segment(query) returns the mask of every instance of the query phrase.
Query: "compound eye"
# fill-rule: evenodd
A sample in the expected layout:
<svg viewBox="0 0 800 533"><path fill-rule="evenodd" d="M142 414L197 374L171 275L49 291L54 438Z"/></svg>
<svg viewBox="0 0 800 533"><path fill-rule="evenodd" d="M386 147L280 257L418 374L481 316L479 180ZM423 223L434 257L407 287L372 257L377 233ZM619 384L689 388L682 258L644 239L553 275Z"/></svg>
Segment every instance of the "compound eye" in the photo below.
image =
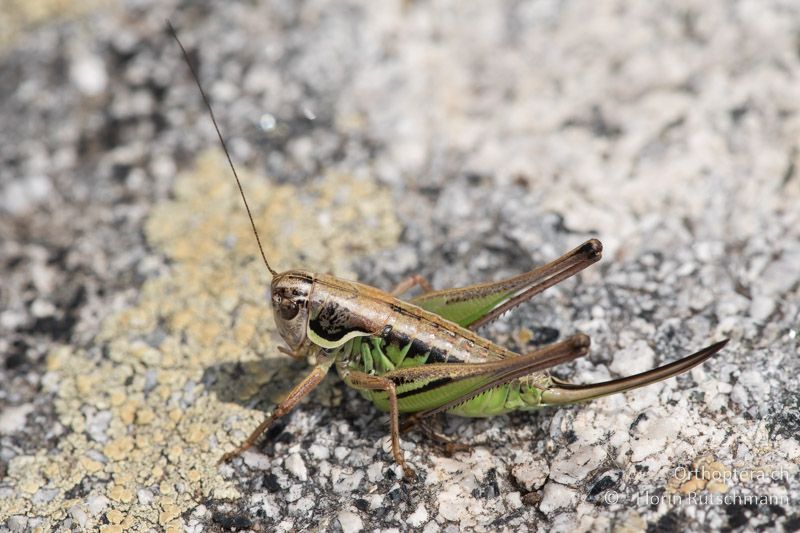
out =
<svg viewBox="0 0 800 533"><path fill-rule="evenodd" d="M285 320L290 320L294 318L299 313L299 308L298 304L290 300L285 300L281 302L278 308L278 312L280 317Z"/></svg>

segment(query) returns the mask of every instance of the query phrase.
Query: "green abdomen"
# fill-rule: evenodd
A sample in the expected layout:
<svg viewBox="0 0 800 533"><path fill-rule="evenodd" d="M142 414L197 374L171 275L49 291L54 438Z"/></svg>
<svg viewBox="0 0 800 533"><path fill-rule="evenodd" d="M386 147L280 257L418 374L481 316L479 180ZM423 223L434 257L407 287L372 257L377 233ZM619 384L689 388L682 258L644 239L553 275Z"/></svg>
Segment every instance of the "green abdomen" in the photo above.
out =
<svg viewBox="0 0 800 533"><path fill-rule="evenodd" d="M437 363L442 365L442 361L431 361L430 351L425 351L418 341L399 345L380 337L361 337L350 340L342 350L351 355L349 368L373 375L382 375L397 369ZM534 409L540 406L542 391L550 385L549 379L540 375L538 379L526 379L516 380L490 389L448 410L451 414L468 417L483 417L501 414L516 410ZM482 385L479 378L446 381L441 379L419 380L396 384L399 412L412 413L433 409L460 397L469 398L471 392L476 390ZM384 391L359 390L360 394L384 411L388 411L388 398ZM449 360L450 364L461 363L457 360Z"/></svg>

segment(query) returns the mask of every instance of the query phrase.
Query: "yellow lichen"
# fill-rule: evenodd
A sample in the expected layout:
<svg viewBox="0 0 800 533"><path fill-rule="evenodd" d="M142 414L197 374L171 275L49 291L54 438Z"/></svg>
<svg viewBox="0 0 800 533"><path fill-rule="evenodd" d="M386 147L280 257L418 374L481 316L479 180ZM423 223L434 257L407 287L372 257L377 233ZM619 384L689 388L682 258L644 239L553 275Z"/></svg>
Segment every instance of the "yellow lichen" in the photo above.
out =
<svg viewBox="0 0 800 533"><path fill-rule="evenodd" d="M109 4L108 0L84 0L80 1L68 0L4 0L0 9L0 51L12 44L18 38L23 35L26 30L54 19L76 18Z"/></svg>
<svg viewBox="0 0 800 533"><path fill-rule="evenodd" d="M124 403L126 399L125 392L117 390L119 391L113 391L110 396L110 402L112 406L118 407Z"/></svg>
<svg viewBox="0 0 800 533"><path fill-rule="evenodd" d="M28 495L32 495L40 489L43 484L42 480L34 478L30 478L28 479L24 479L18 486L21 492Z"/></svg>
<svg viewBox="0 0 800 533"><path fill-rule="evenodd" d="M119 486L113 486L108 493L108 497L112 500L121 502L126 503L130 503L133 499L133 495L129 489Z"/></svg>
<svg viewBox="0 0 800 533"><path fill-rule="evenodd" d="M103 453L110 459L118 461L124 459L133 448L133 442L131 438L126 435L118 438L112 441L103 448Z"/></svg>
<svg viewBox="0 0 800 533"><path fill-rule="evenodd" d="M136 414L136 423L140 425L146 425L152 422L156 417L155 411L150 408L140 409Z"/></svg>
<svg viewBox="0 0 800 533"><path fill-rule="evenodd" d="M165 525L170 522L180 515L180 509L173 503L164 503L162 506L162 510L159 515L159 525Z"/></svg>
<svg viewBox="0 0 800 533"><path fill-rule="evenodd" d="M98 461L92 459L84 456L80 460L80 465L86 472L91 473L95 473L99 471L103 468L103 464Z"/></svg>
<svg viewBox="0 0 800 533"><path fill-rule="evenodd" d="M725 493L729 491L729 486L725 482L714 480L707 482L706 488L709 492L714 493Z"/></svg>
<svg viewBox="0 0 800 533"><path fill-rule="evenodd" d="M681 485L679 489L681 493L688 494L699 491L704 489L708 481L698 477L693 477Z"/></svg>
<svg viewBox="0 0 800 533"><path fill-rule="evenodd" d="M183 533L184 529L181 520L175 520L165 526L165 533Z"/></svg>
<svg viewBox="0 0 800 533"><path fill-rule="evenodd" d="M0 503L0 517L10 513L44 517L46 527L73 506L87 503L64 495L88 476L95 480L92 496L108 497L108 506L96 515L88 514L86 530L117 531L182 530L184 513L197 505L198 498L237 498L235 483L222 477L216 463L223 451L232 449L241 435L257 425L264 414L231 401L240 390L275 402L298 377L289 365L275 362L280 357L267 297L268 280L237 191L218 153L201 156L194 171L176 179L173 199L153 207L144 229L150 245L170 259L167 274L145 281L133 306L105 317L96 340L108 357L100 357L69 346L54 349L47 359L48 370L56 375L56 413L68 432L54 449L11 459L7 476L19 490L15 496ZM301 190L289 185L273 186L265 176L241 176L267 253L275 268L302 267L352 278L348 268L355 255L392 244L400 234L389 196L367 180L332 174ZM110 411L105 440L95 441L87 432L88 412ZM46 503L34 504L31 496L42 487L59 489L59 495ZM218 373L216 391L225 390L224 399L202 385L206 372ZM234 379L220 369L235 362L248 370ZM147 490L154 498L136 498L139 490ZM224 421L237 427L233 432L222 428Z"/></svg>
<svg viewBox="0 0 800 533"><path fill-rule="evenodd" d="M123 521L125 517L123 513L116 509L112 509L106 513L106 518L113 524L119 524Z"/></svg>
<svg viewBox="0 0 800 533"><path fill-rule="evenodd" d="M534 338L534 334L528 327L522 327L517 329L512 333L512 337L518 346L522 347L526 347L530 341Z"/></svg>
<svg viewBox="0 0 800 533"><path fill-rule="evenodd" d="M682 467L676 469L672 477L668 480L666 488L667 492L689 494L703 490L713 493L726 493L730 488L726 481L731 479L731 469L710 455L704 455L694 460L691 470Z"/></svg>

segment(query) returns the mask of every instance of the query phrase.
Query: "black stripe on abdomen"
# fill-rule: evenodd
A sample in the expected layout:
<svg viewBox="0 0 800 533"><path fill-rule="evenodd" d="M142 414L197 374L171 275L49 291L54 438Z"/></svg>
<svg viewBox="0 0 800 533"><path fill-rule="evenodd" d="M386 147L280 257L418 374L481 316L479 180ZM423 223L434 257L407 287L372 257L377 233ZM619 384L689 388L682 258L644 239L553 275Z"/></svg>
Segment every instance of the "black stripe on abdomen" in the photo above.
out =
<svg viewBox="0 0 800 533"><path fill-rule="evenodd" d="M416 389L405 391L401 393L397 394L397 398L400 399L423 393L428 392L445 385L453 381L453 377L441 377L443 378L436 379Z"/></svg>

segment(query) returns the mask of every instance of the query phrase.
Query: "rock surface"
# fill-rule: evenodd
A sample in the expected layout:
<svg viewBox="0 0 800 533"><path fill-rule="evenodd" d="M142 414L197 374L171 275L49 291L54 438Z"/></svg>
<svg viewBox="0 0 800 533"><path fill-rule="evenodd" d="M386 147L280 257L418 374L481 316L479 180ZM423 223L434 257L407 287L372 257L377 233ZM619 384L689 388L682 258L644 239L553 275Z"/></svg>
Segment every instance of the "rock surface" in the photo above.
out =
<svg viewBox="0 0 800 533"><path fill-rule="evenodd" d="M608 0L512 2L267 2L187 4L144 0L126 4L37 1L0 7L0 354L0 526L12 531L423 530L743 530L800 527L800 397L797 390L800 301L800 6L783 1L619 2ZM385 417L332 376L256 449L221 467L215 461L244 438L308 368L281 355L266 300L267 278L210 122L177 48L162 27L166 17L177 26L196 63L243 179L271 263L280 269L302 266L387 288L416 272L439 288L501 278L542 264L592 236L604 241L604 261L484 328L482 333L520 352L581 330L593 337L591 355L554 372L575 382L602 381L669 361L724 337L732 338L723 352L684 376L640 390L572 407L479 420L443 419L443 431L471 448L448 458L436 443L416 432L403 436L403 450L421 480L405 483L387 451Z"/></svg>

